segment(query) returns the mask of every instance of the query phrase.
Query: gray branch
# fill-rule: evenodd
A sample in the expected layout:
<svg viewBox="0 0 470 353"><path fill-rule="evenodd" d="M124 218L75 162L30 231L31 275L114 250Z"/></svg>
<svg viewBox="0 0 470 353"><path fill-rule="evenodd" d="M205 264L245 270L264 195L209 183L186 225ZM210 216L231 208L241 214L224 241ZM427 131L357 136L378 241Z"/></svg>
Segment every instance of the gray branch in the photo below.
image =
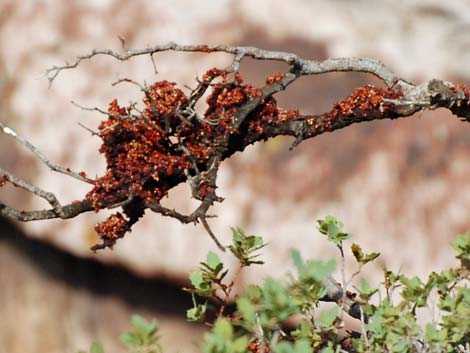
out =
<svg viewBox="0 0 470 353"><path fill-rule="evenodd" d="M52 162L37 148L24 138L18 134L13 130L0 122L0 128L2 132L13 137L19 142L27 148L42 162L53 171L61 173L72 177L78 180L92 184L94 183L94 181L79 173L74 172L69 169Z"/></svg>
<svg viewBox="0 0 470 353"><path fill-rule="evenodd" d="M283 62L289 66L284 74L263 88L260 95L252 98L239 106L233 117L232 130L236 133L253 111L275 94L285 89L299 77L334 72L362 72L374 75L383 81L389 88L388 97L399 97L393 99L384 97L378 105L368 106L367 111L356 108L346 114L335 112L335 118L324 121L329 112L322 115L303 115L292 119L288 119L275 126L268 125L262 129L263 133L251 133L236 142L228 136L219 136L214 140L207 140L207 147L214 150L214 155L203 165L198 165L191 158L182 141L177 141L180 150L187 154L193 165L192 170L172 175L172 187L183 182L190 182L194 197L202 202L199 207L188 216L166 208L158 202L146 200L142 206L162 215L177 218L183 223L201 222L207 231L221 249L222 247L210 229L206 219L210 217L207 213L213 203L223 201L215 194L218 166L222 161L251 144L275 136L286 135L295 137L294 146L303 141L321 134L343 128L351 124L380 119L392 119L410 116L419 111L441 108L447 109L464 121L470 122L470 95L468 87L455 87L452 83L435 79L416 85L412 84L401 78L379 61L367 58L337 58L320 61L301 58L292 53L265 50L253 47L216 45L181 45L172 43L142 49L117 51L108 49L94 50L89 54L80 56L73 62L47 70L46 75L51 84L62 71L78 67L82 61L91 59L97 56L109 56L121 61L125 61L137 56L149 55L155 68L155 54L166 51L213 53L221 52L233 55L232 64L200 82L191 93L184 107L177 107L173 113L180 119L185 128L190 128L195 121L216 125L218 121L206 121L195 113L194 108L220 72L233 74L237 73L241 62L246 58ZM94 206L91 201L85 200L62 206L54 195L22 180L0 169L0 187L5 181L20 187L44 199L51 205L51 209L25 212L16 210L0 202L0 214L16 220L25 221L56 218L73 218L79 214L93 210ZM82 173L77 173L51 162L34 145L0 122L0 129L28 148L40 160L52 170L75 178L81 181L94 184L94 180L88 178ZM112 204L99 206L108 208L121 207L135 201L133 197L123 196ZM143 113L136 110L135 106L128 115L116 117L120 119L147 119ZM116 83L125 82L135 84L148 96L148 87L129 79L122 79ZM199 187L202 183L210 184L212 190L204 195L199 195ZM344 307L356 317L360 316L352 303L343 303ZM331 290L330 296L334 298L339 289L336 284L332 282L326 284ZM101 109L82 107L75 103L81 109L98 112L110 116L115 116ZM168 128L150 124L161 133L171 135ZM154 109L154 103L150 97L151 109ZM343 300L348 298L341 294Z"/></svg>
<svg viewBox="0 0 470 353"><path fill-rule="evenodd" d="M125 50L121 52L108 49L96 49L86 55L78 56L74 62L59 66L55 66L46 71L46 75L51 85L61 71L76 68L82 61L92 59L93 57L102 55L109 56L121 61L125 61L137 56L148 55L152 57L156 53L167 51L192 52L199 52L208 53L221 52L236 55L231 67L236 70L244 57L249 57L258 60L267 60L283 62L294 67L299 71L300 75L314 75L324 73L349 71L370 73L376 76L387 84L390 88L399 83L407 87L411 85L400 78L383 64L377 60L366 58L340 58L321 61L303 59L292 53L277 51L264 50L256 47L216 45L182 45L171 42L164 45L160 45L149 47L143 49Z"/></svg>

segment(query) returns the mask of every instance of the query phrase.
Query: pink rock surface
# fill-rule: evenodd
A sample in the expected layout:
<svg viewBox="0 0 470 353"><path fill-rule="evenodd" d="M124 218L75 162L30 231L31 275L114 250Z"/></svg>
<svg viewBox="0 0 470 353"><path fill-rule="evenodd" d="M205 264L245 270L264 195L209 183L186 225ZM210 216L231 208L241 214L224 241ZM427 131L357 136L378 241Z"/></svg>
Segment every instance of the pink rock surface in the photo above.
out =
<svg viewBox="0 0 470 353"><path fill-rule="evenodd" d="M69 103L71 99L82 105L104 107L115 97L124 103L141 98L133 86L111 87L110 82L125 77L150 82L166 79L194 87L194 78L210 67L226 65L231 57L217 54L209 55L167 53L156 55L157 76L148 57L122 63L106 58L97 58L59 76L50 89L43 75L45 69L96 48L108 47L119 49L118 35L126 39L126 45L133 48L167 42L244 44L295 52L306 57L368 56L380 59L407 79L417 81L434 77L470 81L469 12L460 10L467 5L465 0L451 2L429 1L380 2L372 10L368 1L225 1L209 2L173 1L170 5L165 2L104 0L100 1L62 2L55 0L24 2L4 0L0 5L0 102L1 120L30 140L53 161L92 176L103 174L105 162L97 152L100 141L78 126L78 122L94 129L102 118L98 114L81 111ZM279 139L253 146L224 164L219 177L220 194L227 200L213 209L220 216L210 223L225 244L230 240L230 226L242 226L249 232L264 236L271 245L264 250L265 268L244 277L247 282L265 275L281 275L286 271L290 247L300 248L305 256L333 256L334 248L319 239L314 220L329 214L337 215L365 249L381 251L386 264L395 269L402 265L406 273L421 274L453 262L452 253L446 245L455 234L468 228L470 219L470 127L444 112L424 112L421 116L400 121L386 121L355 126L305 142L293 152L288 152L289 140ZM102 213L82 215L73 220L36 222L20 225L32 236L46 239L80 256L92 256L104 261L121 263L141 274L183 277L214 245L200 226L185 225L149 213L114 249L93 255L88 249L97 239L92 226L107 215ZM332 74L319 77L303 78L278 98L282 105L312 113L326 110L358 85L377 81L360 74ZM90 186L50 172L7 136L0 136L0 165L57 195L63 203L82 198ZM42 201L6 186L0 193L1 198L22 209L45 207ZM247 79L260 83L265 76L283 67L272 64L250 62L241 67ZM168 204L189 212L198 204L189 199L189 187L183 186L171 192Z"/></svg>

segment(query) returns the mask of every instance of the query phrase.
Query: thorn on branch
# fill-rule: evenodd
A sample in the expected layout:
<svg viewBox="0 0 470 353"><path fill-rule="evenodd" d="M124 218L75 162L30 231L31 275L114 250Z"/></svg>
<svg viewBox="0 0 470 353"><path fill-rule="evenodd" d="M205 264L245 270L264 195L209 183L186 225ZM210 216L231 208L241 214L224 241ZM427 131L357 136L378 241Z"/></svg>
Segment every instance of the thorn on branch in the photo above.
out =
<svg viewBox="0 0 470 353"><path fill-rule="evenodd" d="M154 74L157 75L160 73L158 72L154 58L154 53L151 53L150 56L152 64L154 70Z"/></svg>
<svg viewBox="0 0 470 353"><path fill-rule="evenodd" d="M122 50L126 52L127 50L126 46L126 42L124 38L121 36L119 35L117 36L120 42Z"/></svg>

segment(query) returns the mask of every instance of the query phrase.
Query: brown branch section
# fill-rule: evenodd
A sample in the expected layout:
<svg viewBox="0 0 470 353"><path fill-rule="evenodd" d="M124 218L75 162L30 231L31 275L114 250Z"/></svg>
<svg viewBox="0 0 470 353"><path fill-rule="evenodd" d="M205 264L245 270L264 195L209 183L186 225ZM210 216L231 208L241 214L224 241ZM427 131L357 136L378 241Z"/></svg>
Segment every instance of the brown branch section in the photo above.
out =
<svg viewBox="0 0 470 353"><path fill-rule="evenodd" d="M232 64L224 69L211 68L199 81L196 88L187 95L172 82L161 81L149 86L124 78L117 83L132 83L142 92L145 109L140 112L132 102L125 108L116 101L111 102L107 111L96 108L79 108L103 113L106 118L93 133L103 139L100 151L106 158L107 172L95 180L88 179L84 173L76 173L52 163L29 142L4 125L0 125L3 132L13 136L53 170L92 184L94 188L80 201L62 207L55 195L28 183L0 169L0 185L7 182L27 190L46 200L51 205L51 209L34 211L18 211L0 202L0 215L23 221L57 218L71 218L88 211L120 207L123 211L116 213L94 227L102 240L93 250L109 247L126 234L148 209L166 216L175 218L184 223L201 222L219 248L224 249L210 229L208 212L213 203L223 201L216 193L217 174L221 162L251 144L281 135L294 136L294 147L304 140L360 122L382 119L392 119L409 116L424 109L445 108L464 121L470 122L470 91L468 87L459 86L440 80L431 80L416 86L400 78L378 61L364 58L343 58L320 61L306 60L290 53L268 51L251 47L207 46L187 46L171 44L121 52L106 50L95 50L91 53L77 58L75 62L50 69L47 74L51 84L61 71L75 68L83 61L99 55L107 55L122 61L141 55L148 55L154 64L155 54L166 50L196 52L225 52L234 56ZM388 88L384 89L371 86L359 87L343 100L336 103L329 112L319 115L305 115L296 110L284 110L278 106L273 96L286 88L299 77L338 71L353 71L370 73L381 79ZM244 83L238 72L239 63L246 57L258 60L271 60L285 62L290 69L267 78L265 87L256 87ZM202 202L196 210L187 215L161 206L161 200L174 186L187 181L191 187L193 197ZM195 105L209 89L206 111L202 115L195 112Z"/></svg>

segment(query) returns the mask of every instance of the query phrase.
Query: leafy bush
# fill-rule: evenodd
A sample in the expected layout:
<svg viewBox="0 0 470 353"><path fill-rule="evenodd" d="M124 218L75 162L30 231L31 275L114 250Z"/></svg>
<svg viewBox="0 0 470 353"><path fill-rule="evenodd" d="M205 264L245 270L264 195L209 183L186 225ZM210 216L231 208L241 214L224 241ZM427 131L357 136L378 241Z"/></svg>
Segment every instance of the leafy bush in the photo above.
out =
<svg viewBox="0 0 470 353"><path fill-rule="evenodd" d="M203 353L234 353L253 352L298 353L317 352L328 353L351 352L470 352L470 292L469 286L470 233L459 235L451 245L457 252L456 256L461 262L461 266L440 272L432 272L424 282L418 277L409 278L384 268L384 278L378 287L371 287L365 279L355 292L348 291L354 278L363 273L363 266L377 258L379 253L366 254L358 244L352 243L350 250L357 263L357 271L346 279L344 268L346 249L345 244L351 237L336 218L329 216L318 222L319 230L339 251L339 258L328 261L303 260L297 250L291 250L291 256L297 272L281 280L268 277L263 283L249 286L245 293L235 298L235 310L228 310L233 288L241 271L254 265L262 265L259 250L266 246L261 237L246 234L241 228L233 228L233 242L228 248L238 261L238 266L233 274L227 270L217 254L210 251L198 269L189 274L190 287L183 289L192 295L193 307L187 310L187 319L191 321L203 321L210 329L200 346ZM132 330L120 338L133 352L160 353L156 322L149 323L135 315L132 319ZM438 311L438 318L424 323L417 320L417 310L422 308ZM360 332L344 331L344 318L347 312L360 322ZM338 266L341 272L342 282L338 284L331 276ZM104 352L99 344L93 343L90 353ZM324 301L335 301L337 306L325 308Z"/></svg>

